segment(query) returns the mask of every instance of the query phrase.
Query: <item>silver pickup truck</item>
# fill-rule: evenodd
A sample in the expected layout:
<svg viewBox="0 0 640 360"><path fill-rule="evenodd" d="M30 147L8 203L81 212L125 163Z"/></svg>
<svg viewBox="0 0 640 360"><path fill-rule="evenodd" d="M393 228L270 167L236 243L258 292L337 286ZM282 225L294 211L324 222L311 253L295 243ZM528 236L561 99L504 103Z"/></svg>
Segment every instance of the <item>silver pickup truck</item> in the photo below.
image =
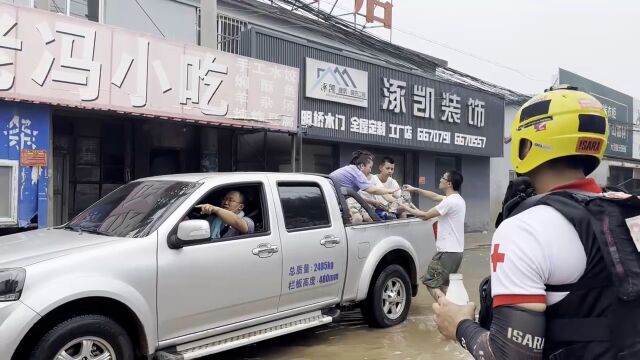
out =
<svg viewBox="0 0 640 360"><path fill-rule="evenodd" d="M372 212L373 223L351 225L345 198L350 196L361 202L357 195L344 189L336 189L329 178L313 175L277 173L219 173L215 174L182 174L141 179L122 186L90 207L64 226L0 237L0 359L76 360L192 359L331 322L347 307L359 306L367 322L374 327L389 327L405 320L413 297L417 294L419 279L435 249L431 222L415 219L380 221ZM242 193L243 212L254 224L253 233L212 239L212 220L198 212L198 204L219 204L230 189Z"/></svg>

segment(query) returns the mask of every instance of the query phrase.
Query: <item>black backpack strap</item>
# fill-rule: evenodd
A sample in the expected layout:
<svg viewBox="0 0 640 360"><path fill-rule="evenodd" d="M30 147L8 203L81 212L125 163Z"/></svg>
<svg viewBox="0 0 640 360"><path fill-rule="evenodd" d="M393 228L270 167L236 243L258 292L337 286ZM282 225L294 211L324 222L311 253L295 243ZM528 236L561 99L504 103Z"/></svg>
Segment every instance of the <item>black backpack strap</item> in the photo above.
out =
<svg viewBox="0 0 640 360"><path fill-rule="evenodd" d="M547 205L552 207L567 219L571 223L578 234L587 258L587 266L592 261L596 259L602 259L602 255L598 243L593 241L597 235L594 230L594 223L591 215L585 206L586 202L594 198L591 194L579 192L559 191L547 194L539 200L539 204Z"/></svg>
<svg viewBox="0 0 640 360"><path fill-rule="evenodd" d="M579 235L587 260L587 265L586 272L591 262L602 259L599 245L591 242L596 235L593 228L592 217L584 205L589 201L594 198L593 194L579 191L559 191L546 194L537 203L550 206L563 215L573 226ZM586 290L611 286L611 275L607 272L599 272L579 279L577 282L569 284L553 285L545 285L547 291L556 292L569 292L581 290Z"/></svg>
<svg viewBox="0 0 640 360"><path fill-rule="evenodd" d="M595 235L591 215L584 205L591 199L594 198L593 194L576 191L559 191L546 194L536 202L540 205L547 205L552 207L566 218L573 226L580 237L587 259L587 267L599 254L599 248L596 243L591 243ZM551 319L547 325L547 337L557 342L589 342L608 341L612 338L610 332L611 318L601 317L603 318L579 318ZM609 273L599 272L592 275L580 278L576 283L553 285L545 285L547 292L569 292L584 291L593 289L609 287L613 284Z"/></svg>
<svg viewBox="0 0 640 360"><path fill-rule="evenodd" d="M506 219L513 216L523 212L528 209L541 204L540 200L548 194L540 194L529 197L527 197L523 194L520 195L510 200L503 208L503 218Z"/></svg>

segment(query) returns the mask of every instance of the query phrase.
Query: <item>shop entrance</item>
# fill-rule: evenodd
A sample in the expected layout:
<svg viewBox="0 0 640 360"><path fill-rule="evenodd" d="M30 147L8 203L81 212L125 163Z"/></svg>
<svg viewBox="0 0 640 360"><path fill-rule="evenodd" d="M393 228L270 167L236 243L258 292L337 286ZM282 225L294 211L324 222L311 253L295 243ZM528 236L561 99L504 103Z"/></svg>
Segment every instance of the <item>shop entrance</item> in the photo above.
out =
<svg viewBox="0 0 640 360"><path fill-rule="evenodd" d="M86 111L71 111L61 109L53 112L53 165L50 176L53 180L53 225L63 224L118 187L135 179L152 176L181 173L232 171L291 171L291 140L288 134L217 128L171 121L120 116L108 116Z"/></svg>
<svg viewBox="0 0 640 360"><path fill-rule="evenodd" d="M134 118L101 116L87 112L70 112L62 110L53 114L53 167L50 175L53 180L53 217L54 225L63 224L95 202L120 186L136 178L173 173L199 171L199 156L200 148L199 133L196 126Z"/></svg>

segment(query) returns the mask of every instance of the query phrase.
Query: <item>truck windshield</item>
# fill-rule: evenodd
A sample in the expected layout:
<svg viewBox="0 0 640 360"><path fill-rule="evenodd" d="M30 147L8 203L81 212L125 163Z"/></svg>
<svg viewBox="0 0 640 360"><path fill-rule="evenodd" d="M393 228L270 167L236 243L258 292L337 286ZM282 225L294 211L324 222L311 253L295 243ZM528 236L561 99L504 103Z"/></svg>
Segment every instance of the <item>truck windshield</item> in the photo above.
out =
<svg viewBox="0 0 640 360"><path fill-rule="evenodd" d="M152 180L154 181L136 181L122 186L88 208L63 227L66 229L118 237L145 237L160 225L160 220L167 216L188 197L201 184L190 182L168 181Z"/></svg>

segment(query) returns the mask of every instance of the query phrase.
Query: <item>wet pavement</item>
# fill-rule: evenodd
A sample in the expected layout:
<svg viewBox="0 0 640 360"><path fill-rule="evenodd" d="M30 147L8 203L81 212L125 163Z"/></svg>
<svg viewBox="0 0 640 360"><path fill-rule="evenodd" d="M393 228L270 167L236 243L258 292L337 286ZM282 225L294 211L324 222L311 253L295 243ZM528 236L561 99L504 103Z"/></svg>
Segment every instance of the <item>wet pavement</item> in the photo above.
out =
<svg viewBox="0 0 640 360"><path fill-rule="evenodd" d="M404 323L388 329L372 329L365 324L358 310L344 313L339 322L276 338L208 357L207 360L227 359L232 360L284 360L352 360L357 359L368 360L379 359L412 360L432 359L445 360L463 360L473 358L455 342L446 340L440 335L436 328L431 307L433 300L422 284L418 296L413 298L409 315ZM489 272L488 260L490 251L488 243L491 234L474 234L467 237L467 246L462 265L465 285L472 301L478 304L478 284Z"/></svg>

